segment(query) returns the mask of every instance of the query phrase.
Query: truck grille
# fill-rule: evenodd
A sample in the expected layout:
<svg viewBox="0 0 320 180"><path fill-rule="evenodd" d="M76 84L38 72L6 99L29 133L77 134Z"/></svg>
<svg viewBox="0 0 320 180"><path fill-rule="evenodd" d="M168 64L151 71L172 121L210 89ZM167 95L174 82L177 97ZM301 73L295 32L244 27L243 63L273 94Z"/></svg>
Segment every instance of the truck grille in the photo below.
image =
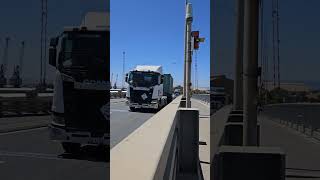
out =
<svg viewBox="0 0 320 180"><path fill-rule="evenodd" d="M150 104L152 100L152 91L154 90L145 91L147 90L133 90L133 88L130 88L130 98L131 102L141 104ZM144 100L142 97L144 93L146 96L146 97Z"/></svg>
<svg viewBox="0 0 320 180"><path fill-rule="evenodd" d="M100 110L103 105L109 106L109 92L107 91L84 90L74 89L74 84L71 82L64 82L63 89L64 98L65 114L65 120L67 129L74 129L87 131L94 132L109 133L109 127L110 113L105 117ZM109 108L105 108L108 110L109 112Z"/></svg>

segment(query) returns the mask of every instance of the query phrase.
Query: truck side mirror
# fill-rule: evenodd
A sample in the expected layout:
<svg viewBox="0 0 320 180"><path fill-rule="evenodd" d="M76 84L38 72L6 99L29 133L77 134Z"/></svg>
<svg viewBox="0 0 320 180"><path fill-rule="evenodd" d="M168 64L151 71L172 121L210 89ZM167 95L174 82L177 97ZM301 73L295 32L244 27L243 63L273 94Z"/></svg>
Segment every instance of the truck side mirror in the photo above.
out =
<svg viewBox="0 0 320 180"><path fill-rule="evenodd" d="M55 47L54 48L52 47L50 48L49 49L49 64L55 67L56 67L56 57L57 51Z"/></svg>
<svg viewBox="0 0 320 180"><path fill-rule="evenodd" d="M164 80L164 76L162 75L161 74L160 83L161 84L163 84Z"/></svg>
<svg viewBox="0 0 320 180"><path fill-rule="evenodd" d="M128 82L128 73L126 73L125 78L125 82L129 83Z"/></svg>

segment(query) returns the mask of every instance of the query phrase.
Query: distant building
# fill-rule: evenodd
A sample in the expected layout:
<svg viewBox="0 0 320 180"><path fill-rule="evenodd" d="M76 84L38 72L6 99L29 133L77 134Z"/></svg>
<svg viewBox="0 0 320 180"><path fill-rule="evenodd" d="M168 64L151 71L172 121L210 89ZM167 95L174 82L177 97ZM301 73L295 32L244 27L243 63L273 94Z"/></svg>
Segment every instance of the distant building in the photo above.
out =
<svg viewBox="0 0 320 180"><path fill-rule="evenodd" d="M225 75L218 75L214 76L211 76L210 79L210 86L213 87L222 87L224 88L226 93L232 98L233 96L233 81L232 79L228 79Z"/></svg>
<svg viewBox="0 0 320 180"><path fill-rule="evenodd" d="M310 92L311 90L311 88L305 84L303 83L295 83L281 82L280 84L280 88L286 90L290 92ZM266 89L270 91L271 90L275 88L273 85L273 82L267 82L265 88L266 86Z"/></svg>

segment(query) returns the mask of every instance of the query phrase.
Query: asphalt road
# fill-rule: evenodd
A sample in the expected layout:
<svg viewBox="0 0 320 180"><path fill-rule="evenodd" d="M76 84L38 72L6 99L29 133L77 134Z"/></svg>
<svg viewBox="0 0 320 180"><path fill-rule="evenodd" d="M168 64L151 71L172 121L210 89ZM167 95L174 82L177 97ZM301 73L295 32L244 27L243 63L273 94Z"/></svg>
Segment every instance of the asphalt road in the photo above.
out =
<svg viewBox="0 0 320 180"><path fill-rule="evenodd" d="M27 179L38 180L68 180L72 179L83 180L91 179L98 180L104 180L108 179L110 166L108 161L109 159L102 153L98 153L94 147L84 147L81 153L77 155L66 154L59 143L49 140L49 133L47 127L18 131L7 133L0 133L0 180L23 180ZM128 106L125 104L124 99L111 99L111 119L110 123L111 127L111 148L113 147L137 128L155 114L151 112L130 112Z"/></svg>
<svg viewBox="0 0 320 180"><path fill-rule="evenodd" d="M48 137L48 130L46 127L36 129L13 132L14 133L4 133L0 134L0 180L23 180L27 179L38 180L66 180L75 179L79 180L92 179L97 179L106 180L109 176L109 164L106 159L97 153L93 147L85 147L80 155L75 155L65 154L59 143L50 141Z"/></svg>
<svg viewBox="0 0 320 180"><path fill-rule="evenodd" d="M111 103L110 108L110 122L111 138L110 142L111 148L113 147L126 137L136 129L139 127L151 117L155 114L151 112L133 112L129 111L129 107L125 104L125 99L111 99L110 102Z"/></svg>

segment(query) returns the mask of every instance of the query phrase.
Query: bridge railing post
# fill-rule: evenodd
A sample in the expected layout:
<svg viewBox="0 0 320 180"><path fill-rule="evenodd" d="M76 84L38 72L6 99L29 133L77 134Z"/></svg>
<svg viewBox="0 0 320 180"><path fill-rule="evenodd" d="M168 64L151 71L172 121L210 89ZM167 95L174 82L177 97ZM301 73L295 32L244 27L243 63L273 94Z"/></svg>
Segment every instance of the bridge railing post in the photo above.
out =
<svg viewBox="0 0 320 180"><path fill-rule="evenodd" d="M178 126L179 132L179 144L178 153L179 161L178 159L179 165L178 174L197 174L198 176L199 164L199 111L198 109L190 108L179 108L178 110L179 122Z"/></svg>

